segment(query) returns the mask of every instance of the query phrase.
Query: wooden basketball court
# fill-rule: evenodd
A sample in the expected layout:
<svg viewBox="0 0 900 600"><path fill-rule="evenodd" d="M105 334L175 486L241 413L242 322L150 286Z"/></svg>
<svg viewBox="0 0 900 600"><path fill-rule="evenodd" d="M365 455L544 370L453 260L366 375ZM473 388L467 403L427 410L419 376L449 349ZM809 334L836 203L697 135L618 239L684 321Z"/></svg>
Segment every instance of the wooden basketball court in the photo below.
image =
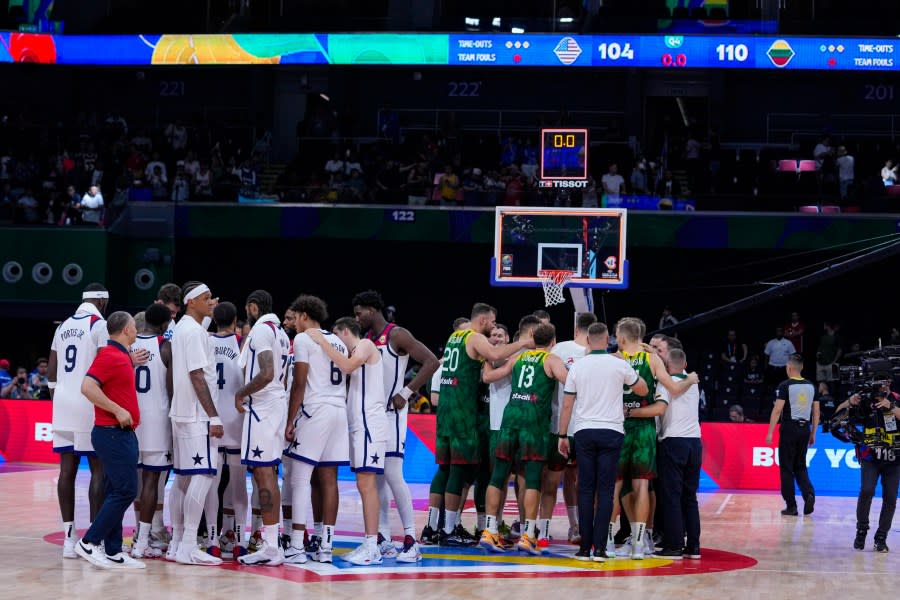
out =
<svg viewBox="0 0 900 600"><path fill-rule="evenodd" d="M582 598L610 590L622 597L708 598L718 600L738 598L790 598L800 593L817 596L884 597L895 590L897 556L873 553L870 536L864 553L851 549L855 528L855 497L820 497L813 516L794 518L781 516L782 500L777 494L713 493L700 495L703 556L700 560L673 561L650 558L643 561L618 560L600 564L578 562L570 558L576 548L566 543L552 545L549 556L487 555L479 549L423 548L425 559L417 565L397 565L392 559L373 567L352 567L338 557L358 543L362 524L361 506L353 483L342 482L335 564L246 568L229 561L222 567L185 566L151 559L145 572L100 571L80 559L64 560L56 494L56 469L52 467L4 464L0 470L0 598L108 598L144 596L159 600L204 597L229 598L296 598L300 594L318 594L332 598L384 597L393 600L428 597L503 598L540 594L556 598ZM81 528L87 525L86 489L88 472L79 472L77 522ZM550 533L557 539L565 539L567 523L560 503ZM427 486L413 485L417 510L427 496ZM900 535L887 540L900 553ZM877 499L872 506L874 524L881 503ZM134 515L128 514L126 535L130 535ZM420 530L426 513L418 509L417 518ZM466 525L474 524L474 512L465 517ZM397 520L394 531L402 531Z"/></svg>

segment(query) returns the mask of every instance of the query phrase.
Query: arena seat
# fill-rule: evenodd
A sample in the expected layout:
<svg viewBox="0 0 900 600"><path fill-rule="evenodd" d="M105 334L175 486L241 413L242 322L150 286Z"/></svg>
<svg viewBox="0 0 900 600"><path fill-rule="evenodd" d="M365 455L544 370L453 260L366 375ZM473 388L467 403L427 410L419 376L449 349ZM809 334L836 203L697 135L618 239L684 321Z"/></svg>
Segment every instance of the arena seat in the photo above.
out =
<svg viewBox="0 0 900 600"><path fill-rule="evenodd" d="M796 173L798 170L797 161L784 159L778 161L778 171L783 172Z"/></svg>
<svg viewBox="0 0 900 600"><path fill-rule="evenodd" d="M815 160L800 160L798 164L798 172L813 172L817 171L817 164Z"/></svg>
<svg viewBox="0 0 900 600"><path fill-rule="evenodd" d="M804 206L800 206L798 210L802 213L806 213L817 214L819 213L819 207L815 205L806 205Z"/></svg>
<svg viewBox="0 0 900 600"><path fill-rule="evenodd" d="M836 214L841 212L840 206L832 205L821 206L821 214Z"/></svg>

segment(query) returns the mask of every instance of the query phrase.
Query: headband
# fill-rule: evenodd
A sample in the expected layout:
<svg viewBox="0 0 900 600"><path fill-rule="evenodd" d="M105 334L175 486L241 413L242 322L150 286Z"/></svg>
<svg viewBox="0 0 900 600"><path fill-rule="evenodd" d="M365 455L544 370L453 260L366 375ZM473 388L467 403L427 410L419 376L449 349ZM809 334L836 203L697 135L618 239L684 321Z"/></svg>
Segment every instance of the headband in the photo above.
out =
<svg viewBox="0 0 900 600"><path fill-rule="evenodd" d="M189 292L184 296L183 300L185 304L191 300L192 300L207 292L211 292L207 285L203 284L200 284Z"/></svg>
<svg viewBox="0 0 900 600"><path fill-rule="evenodd" d="M109 299L109 292L104 290L105 291L89 291L83 292L82 297L83 300L92 299Z"/></svg>

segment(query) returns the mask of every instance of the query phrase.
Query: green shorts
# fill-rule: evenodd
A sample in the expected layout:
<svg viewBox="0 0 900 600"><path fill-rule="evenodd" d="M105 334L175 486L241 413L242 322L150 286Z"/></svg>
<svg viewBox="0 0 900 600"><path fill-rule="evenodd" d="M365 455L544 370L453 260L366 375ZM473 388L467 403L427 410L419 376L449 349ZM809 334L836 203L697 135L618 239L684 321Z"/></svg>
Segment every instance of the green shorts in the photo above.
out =
<svg viewBox="0 0 900 600"><path fill-rule="evenodd" d="M476 465L480 463L481 457L481 441L476 431L472 431L465 435L456 435L452 436L440 435L436 436L436 463L440 465Z"/></svg>
<svg viewBox="0 0 900 600"><path fill-rule="evenodd" d="M570 462L570 458L564 456L559 453L558 448L559 438L557 434L552 433L548 433L548 439L546 455L547 457L547 468L552 471L563 471ZM569 437L570 449L571 453L574 454L574 441L572 437Z"/></svg>
<svg viewBox="0 0 900 600"><path fill-rule="evenodd" d="M542 428L538 429L531 427L520 428L516 427L501 428L498 433L494 456L514 464L525 462L545 462L547 458L547 432Z"/></svg>
<svg viewBox="0 0 900 600"><path fill-rule="evenodd" d="M635 479L644 479L651 480L656 477L656 429L654 419L628 419L625 423L625 434L617 470L617 481L629 481Z"/></svg>

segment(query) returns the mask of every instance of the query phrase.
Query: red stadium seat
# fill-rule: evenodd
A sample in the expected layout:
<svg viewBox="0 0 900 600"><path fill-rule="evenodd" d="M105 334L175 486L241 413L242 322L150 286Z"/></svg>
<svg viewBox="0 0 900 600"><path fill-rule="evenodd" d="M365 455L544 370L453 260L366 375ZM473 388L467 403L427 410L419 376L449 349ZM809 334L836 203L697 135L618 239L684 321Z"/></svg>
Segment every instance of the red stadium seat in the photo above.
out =
<svg viewBox="0 0 900 600"><path fill-rule="evenodd" d="M778 163L778 171L782 172L786 172L797 173L797 160L780 160Z"/></svg>
<svg viewBox="0 0 900 600"><path fill-rule="evenodd" d="M887 195L893 197L900 196L900 185L893 185L891 186L886 186L885 190Z"/></svg>
<svg viewBox="0 0 900 600"><path fill-rule="evenodd" d="M808 205L799 207L799 212L804 213L808 213L819 214L819 207L815 205Z"/></svg>
<svg viewBox="0 0 900 600"><path fill-rule="evenodd" d="M821 206L821 214L836 214L841 212L840 206L832 205Z"/></svg>
<svg viewBox="0 0 900 600"><path fill-rule="evenodd" d="M801 172L813 172L817 171L817 164L815 160L800 160L798 170Z"/></svg>
<svg viewBox="0 0 900 600"><path fill-rule="evenodd" d="M861 207L859 206L848 206L844 208L844 212L847 213L860 213L861 211Z"/></svg>

